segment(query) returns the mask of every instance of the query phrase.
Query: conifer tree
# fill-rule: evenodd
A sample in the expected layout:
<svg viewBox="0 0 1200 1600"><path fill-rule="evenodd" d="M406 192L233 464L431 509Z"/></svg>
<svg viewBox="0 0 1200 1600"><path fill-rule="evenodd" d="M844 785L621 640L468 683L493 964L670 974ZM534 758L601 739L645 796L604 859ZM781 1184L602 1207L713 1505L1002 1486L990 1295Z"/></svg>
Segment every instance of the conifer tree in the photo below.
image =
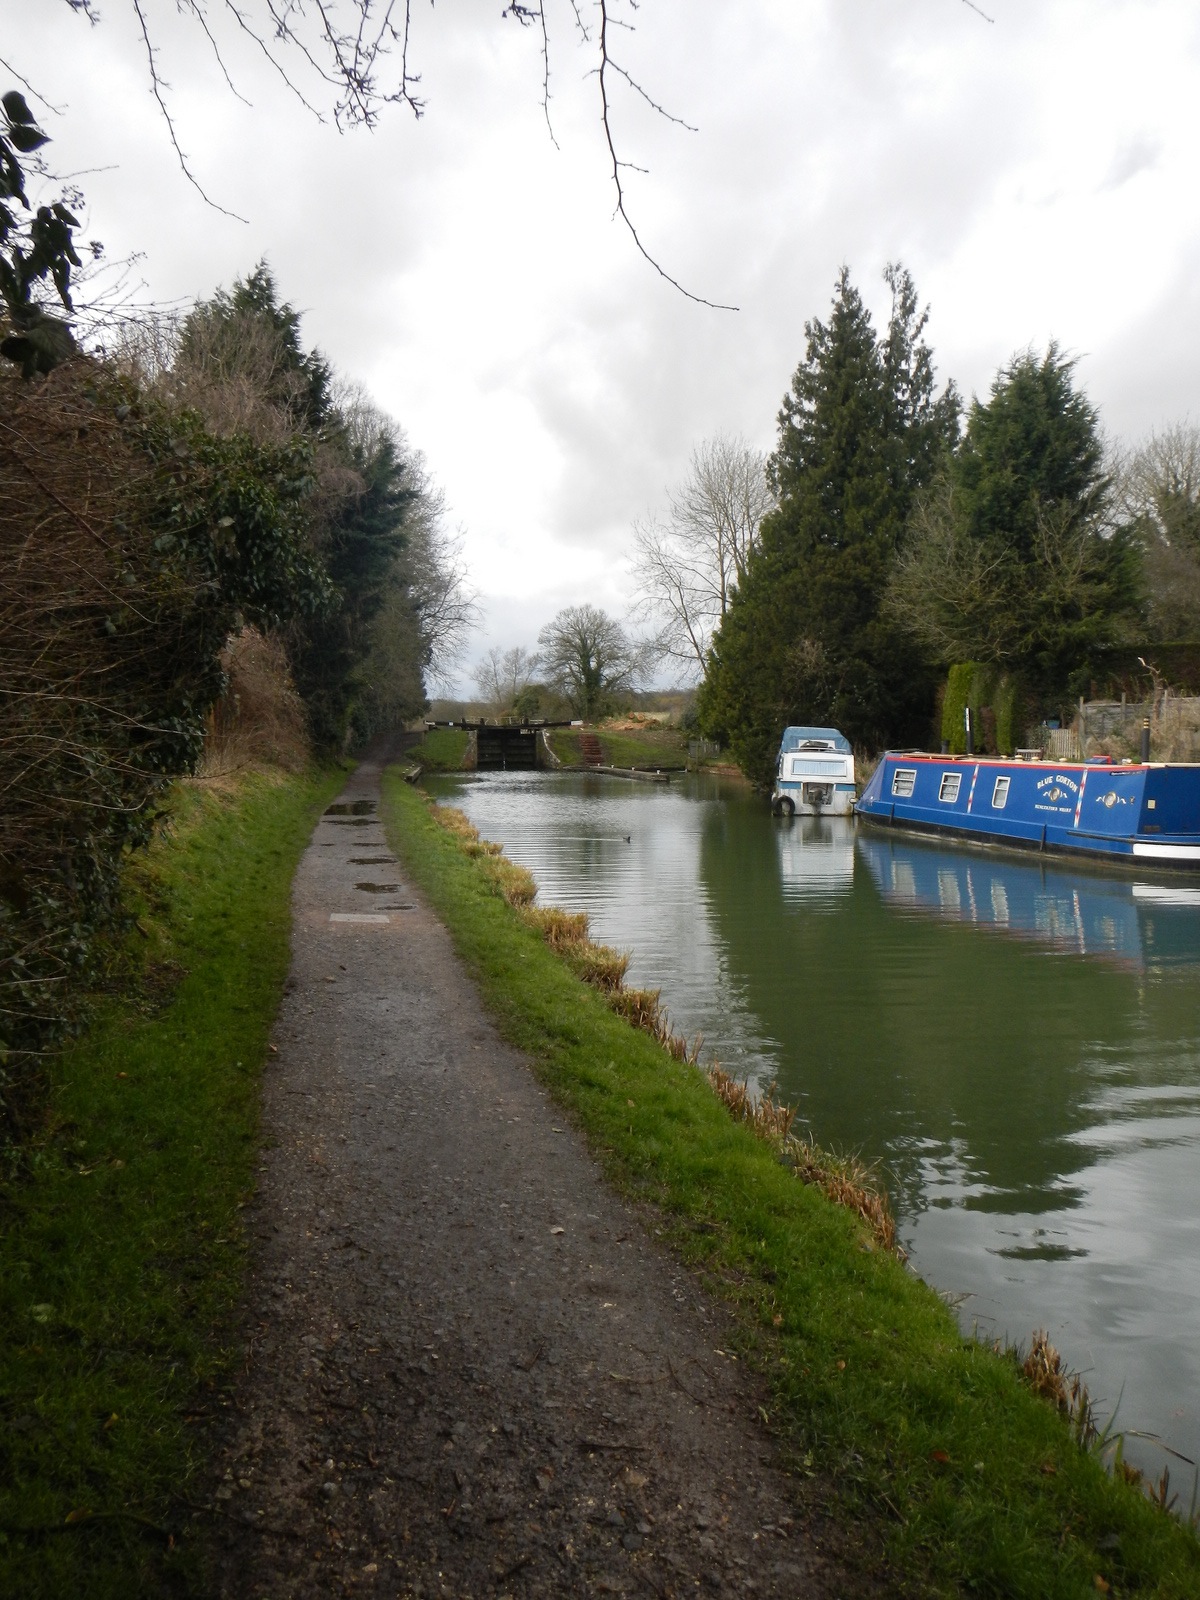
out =
<svg viewBox="0 0 1200 1600"><path fill-rule="evenodd" d="M768 782L781 730L791 722L838 725L852 740L873 745L914 736L928 718L933 681L909 635L880 614L881 599L915 493L934 473L957 436L959 405L953 386L936 395L933 365L912 280L903 267L891 266L885 275L894 299L887 333L881 341L846 268L839 274L830 320L806 324L807 348L779 414L779 441L768 468L780 505L763 522L760 542L713 647L699 703L703 725L726 738L742 769L757 781Z"/></svg>
<svg viewBox="0 0 1200 1600"><path fill-rule="evenodd" d="M1110 492L1097 413L1074 381L1073 362L1052 343L1043 356L1022 351L997 375L987 399L973 401L963 442L930 494L920 503L891 583L889 611L921 637L933 657L945 664L976 660L1016 673L1047 706L1071 692L1070 678L1121 637L1138 616L1140 580L1136 542L1128 529L1113 526L1108 507Z"/></svg>

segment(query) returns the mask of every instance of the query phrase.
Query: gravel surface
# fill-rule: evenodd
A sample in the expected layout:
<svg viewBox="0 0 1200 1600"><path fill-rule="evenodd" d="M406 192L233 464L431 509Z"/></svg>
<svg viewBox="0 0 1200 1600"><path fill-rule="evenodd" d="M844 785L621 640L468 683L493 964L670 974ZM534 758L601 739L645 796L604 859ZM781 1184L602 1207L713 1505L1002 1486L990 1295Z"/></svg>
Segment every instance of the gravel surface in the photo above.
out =
<svg viewBox="0 0 1200 1600"><path fill-rule="evenodd" d="M702 1595L845 1596L874 1592L845 1557L852 1541L815 1512L821 1486L778 1469L755 1382L726 1350L729 1316L655 1238L654 1218L617 1199L522 1057L499 1038L443 929L388 850L378 817L379 765L365 763L318 826L294 883L293 963L267 1074L259 1196L248 1210L254 1272L246 1325L248 1359L217 1430L217 1592L224 1597L324 1596L358 1592L392 1596Z"/></svg>

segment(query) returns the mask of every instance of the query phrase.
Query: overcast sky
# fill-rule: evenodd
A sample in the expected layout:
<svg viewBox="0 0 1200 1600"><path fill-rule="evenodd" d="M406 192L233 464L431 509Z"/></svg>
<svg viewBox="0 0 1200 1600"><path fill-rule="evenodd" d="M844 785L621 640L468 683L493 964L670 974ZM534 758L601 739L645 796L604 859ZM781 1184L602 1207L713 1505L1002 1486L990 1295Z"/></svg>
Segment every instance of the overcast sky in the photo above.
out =
<svg viewBox="0 0 1200 1600"><path fill-rule="evenodd" d="M981 0L981 12L950 0L643 0L620 56L655 98L699 129L670 126L619 89L612 122L624 158L651 171L629 177L629 201L648 247L690 290L741 309L718 312L683 299L640 258L613 212L590 50L574 36L568 0L548 0L555 148L542 115L539 38L500 16L503 0L416 0L412 48L426 116L391 107L375 130L340 133L309 115L212 0L208 8L241 102L231 94L198 28L168 0L145 0L182 145L209 196L245 223L207 207L182 176L151 92L132 0L99 0L95 27L60 0L0 0L0 54L62 113L38 107L58 169L87 169L88 227L114 257L140 251L139 275L159 303L206 295L267 256L285 297L305 312L304 335L400 421L444 488L487 614L474 646L527 644L559 606L587 600L624 614L633 597L627 561L631 521L658 505L700 438L730 430L769 450L779 402L804 348L804 320L825 313L842 262L878 313L886 311L883 265L902 259L928 302L939 375L981 393L1014 350L1054 338L1079 357L1079 375L1112 435L1131 437L1196 412L1200 342L1200 9L1193 0Z"/></svg>

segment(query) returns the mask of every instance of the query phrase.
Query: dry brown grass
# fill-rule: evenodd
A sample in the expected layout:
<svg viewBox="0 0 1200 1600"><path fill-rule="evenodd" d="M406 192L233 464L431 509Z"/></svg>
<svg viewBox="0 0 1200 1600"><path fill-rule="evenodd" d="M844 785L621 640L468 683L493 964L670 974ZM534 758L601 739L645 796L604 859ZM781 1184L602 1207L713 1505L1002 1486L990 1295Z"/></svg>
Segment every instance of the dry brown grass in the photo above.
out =
<svg viewBox="0 0 1200 1600"><path fill-rule="evenodd" d="M503 855L501 846L482 840L477 830L462 812L452 807L434 806L431 812L435 821L455 837L465 854L480 861L489 877L503 897L515 908L522 909L530 905L537 894L536 882L528 870L508 861Z"/></svg>
<svg viewBox="0 0 1200 1600"><path fill-rule="evenodd" d="M1079 1374L1069 1372L1065 1367L1060 1353L1050 1341L1046 1330L1034 1330L1029 1351L1022 1364L1022 1375L1029 1386L1070 1420L1081 1442L1090 1443L1096 1436L1092 1404L1087 1388ZM1141 1482L1141 1474L1137 1473L1137 1481Z"/></svg>
<svg viewBox="0 0 1200 1600"><path fill-rule="evenodd" d="M574 971L584 982L610 996L622 988L630 958L628 954L585 940L565 951L567 961Z"/></svg>
<svg viewBox="0 0 1200 1600"><path fill-rule="evenodd" d="M800 1180L821 1190L829 1199L858 1215L868 1228L876 1246L904 1258L905 1253L899 1244L887 1194L880 1186L876 1172L854 1157L838 1156L819 1148L811 1140L799 1137L792 1132L797 1110L775 1099L772 1088L756 1095L747 1084L726 1073L717 1063L706 1069L711 1086L735 1119L749 1126L757 1136L775 1147Z"/></svg>
<svg viewBox="0 0 1200 1600"><path fill-rule="evenodd" d="M226 690L207 718L203 753L197 769L197 777L210 781L251 767L266 766L299 773L311 757L303 704L292 683L287 655L281 642L247 626L228 640L220 658L228 681Z"/></svg>
<svg viewBox="0 0 1200 1600"><path fill-rule="evenodd" d="M568 913L556 907L542 907L531 905L524 910L523 917L527 924L539 932L551 949L560 954L587 940L588 932L588 918L586 913Z"/></svg>

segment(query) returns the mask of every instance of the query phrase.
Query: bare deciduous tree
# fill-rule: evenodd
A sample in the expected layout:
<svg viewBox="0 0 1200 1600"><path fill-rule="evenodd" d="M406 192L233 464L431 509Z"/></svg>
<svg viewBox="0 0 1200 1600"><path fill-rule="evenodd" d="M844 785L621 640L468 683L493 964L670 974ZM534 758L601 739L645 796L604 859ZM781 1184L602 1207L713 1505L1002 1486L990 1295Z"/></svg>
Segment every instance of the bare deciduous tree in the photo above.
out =
<svg viewBox="0 0 1200 1600"><path fill-rule="evenodd" d="M1125 520L1167 545L1183 545L1200 554L1200 426L1183 422L1153 433L1135 450L1118 455L1113 473L1117 508Z"/></svg>
<svg viewBox="0 0 1200 1600"><path fill-rule="evenodd" d="M485 654L473 671L472 676L483 700L499 715L511 710L522 693L533 684L540 661L538 654L529 652L523 647L517 646L506 651L494 646Z"/></svg>
<svg viewBox="0 0 1200 1600"><path fill-rule="evenodd" d="M1200 428L1185 421L1155 432L1139 447L1116 458L1114 474L1118 511L1142 545L1148 626L1153 637L1162 640L1190 639L1200 634Z"/></svg>
<svg viewBox="0 0 1200 1600"><path fill-rule="evenodd" d="M635 611L656 626L654 645L661 655L684 666L695 676L702 676L712 636L725 616L734 590L744 577L762 519L776 504L766 478L766 457L739 437L720 435L702 442L693 450L687 478L670 493L664 518L635 524L635 573L639 596Z"/></svg>
<svg viewBox="0 0 1200 1600"><path fill-rule="evenodd" d="M418 511L409 524L407 547L400 560L418 620L425 653L425 676L436 686L450 687L468 641L480 620L478 592L472 584L463 556L464 536L461 529L452 531L444 525L444 493L425 476ZM418 473L424 475L424 462L417 456Z"/></svg>
<svg viewBox="0 0 1200 1600"><path fill-rule="evenodd" d="M644 653L630 638L621 624L599 608L587 604L562 609L539 635L547 679L569 702L577 715L589 720L604 712L616 696L636 688L645 673Z"/></svg>

